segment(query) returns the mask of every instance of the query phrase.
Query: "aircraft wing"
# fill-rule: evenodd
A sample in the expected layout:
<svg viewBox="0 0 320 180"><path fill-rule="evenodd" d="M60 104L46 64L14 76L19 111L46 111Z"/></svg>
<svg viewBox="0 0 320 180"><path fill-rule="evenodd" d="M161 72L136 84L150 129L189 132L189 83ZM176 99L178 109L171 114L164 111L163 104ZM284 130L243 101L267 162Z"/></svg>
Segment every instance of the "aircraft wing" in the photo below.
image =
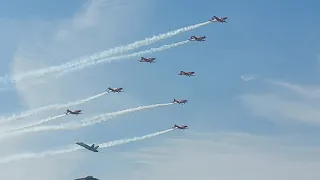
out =
<svg viewBox="0 0 320 180"><path fill-rule="evenodd" d="M98 178L94 178L91 176L92 177L88 177L73 179L76 180L100 180Z"/></svg>
<svg viewBox="0 0 320 180"><path fill-rule="evenodd" d="M82 142L77 142L76 144L81 146L87 149L90 149L90 146Z"/></svg>

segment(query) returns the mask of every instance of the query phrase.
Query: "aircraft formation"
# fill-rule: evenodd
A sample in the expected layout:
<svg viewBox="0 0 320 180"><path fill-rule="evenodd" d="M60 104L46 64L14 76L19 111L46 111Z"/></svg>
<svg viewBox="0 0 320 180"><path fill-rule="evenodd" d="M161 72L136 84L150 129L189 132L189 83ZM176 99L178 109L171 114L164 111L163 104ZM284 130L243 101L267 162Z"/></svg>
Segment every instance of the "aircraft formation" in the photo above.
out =
<svg viewBox="0 0 320 180"><path fill-rule="evenodd" d="M92 144L91 146L83 142L77 142L76 144L90 151L95 152L99 152L98 150L99 146L95 146L95 144ZM141 57L139 61L139 62L144 63L155 63L156 59L155 57L151 57L147 58L145 57ZM200 42L205 41L206 37L207 36L195 36L193 35L187 40L192 41L198 41ZM226 23L226 21L227 17L222 17L220 18L216 16L213 16L211 20L208 21L215 22ZM195 76L195 72L191 71L186 72L184 71L179 71L181 72L177 75L190 77L192 76ZM172 127L174 129L185 130L189 128L188 125L182 125L180 126L176 124ZM118 92L123 92L122 89L124 88L110 88L109 86L108 90L109 92L120 93ZM174 98L173 102L171 103L182 104L182 105L188 102L188 100L178 100ZM76 180L98 180L100 179L94 178L92 177L94 176L87 176L87 177L75 179ZM77 114L81 113L81 110L76 110L69 114L74 114L79 115ZM70 110L67 110L67 112L69 111L70 113Z"/></svg>
<svg viewBox="0 0 320 180"><path fill-rule="evenodd" d="M81 148L79 149L84 149L95 153L99 152L98 147L99 149L99 145L92 144L81 142L76 142L75 144ZM83 110L79 109L72 110L68 109L67 108L63 115L73 115L78 116L82 114L83 114ZM156 63L156 58L154 57L140 57L140 60L137 62L144 63ZM120 93L124 92L122 87L115 88L113 87L107 87L109 88L104 91L104 93ZM222 23L226 23L226 21L227 17L221 17L213 16L210 20L206 21ZM206 41L206 36L196 36L192 35L188 40L190 41L201 42ZM195 76L195 72L193 71L179 71L181 72L176 75L190 77ZM174 130L178 129L179 130L185 130L189 128L188 125L180 125L174 124L174 126L170 128L170 130ZM186 99L178 100L174 98L173 100L170 104L174 103L175 104L179 104L183 105L189 102ZM75 180L100 180L90 175L88 175L88 176L80 178L74 179ZM107 147L102 144L100 144L100 149L105 147Z"/></svg>

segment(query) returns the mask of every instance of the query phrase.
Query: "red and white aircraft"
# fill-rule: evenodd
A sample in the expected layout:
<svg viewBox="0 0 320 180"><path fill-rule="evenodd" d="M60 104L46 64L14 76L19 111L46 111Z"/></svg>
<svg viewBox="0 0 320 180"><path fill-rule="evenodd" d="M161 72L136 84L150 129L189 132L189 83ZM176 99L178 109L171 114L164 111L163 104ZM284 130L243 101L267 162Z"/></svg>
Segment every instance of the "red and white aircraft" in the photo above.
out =
<svg viewBox="0 0 320 180"><path fill-rule="evenodd" d="M188 100L178 100L174 99L173 102L174 103L183 104L187 103Z"/></svg>
<svg viewBox="0 0 320 180"><path fill-rule="evenodd" d="M183 75L191 77L191 76L195 76L194 73L196 72L192 72L188 71L190 72L179 71L181 72L177 75Z"/></svg>
<svg viewBox="0 0 320 180"><path fill-rule="evenodd" d="M183 125L179 126L175 124L173 127L173 129L179 129L183 130L188 129L188 126L187 125Z"/></svg>
<svg viewBox="0 0 320 180"><path fill-rule="evenodd" d="M68 109L67 109L65 114L68 115L68 114L77 115L82 114L81 111L83 110L76 110L72 111Z"/></svg>
<svg viewBox="0 0 320 180"><path fill-rule="evenodd" d="M205 41L206 37L207 36L198 36L200 37L194 36L192 36L187 40L192 41Z"/></svg>
<svg viewBox="0 0 320 180"><path fill-rule="evenodd" d="M140 57L142 58L138 61L140 62L144 62L155 63L156 58L150 58Z"/></svg>
<svg viewBox="0 0 320 180"><path fill-rule="evenodd" d="M108 90L108 92L112 92L117 93L115 92L119 93L124 91L121 90L124 88L113 88L109 87Z"/></svg>
<svg viewBox="0 0 320 180"><path fill-rule="evenodd" d="M222 17L220 18L216 16L213 16L211 20L209 21L214 22L227 23L226 20L228 17Z"/></svg>

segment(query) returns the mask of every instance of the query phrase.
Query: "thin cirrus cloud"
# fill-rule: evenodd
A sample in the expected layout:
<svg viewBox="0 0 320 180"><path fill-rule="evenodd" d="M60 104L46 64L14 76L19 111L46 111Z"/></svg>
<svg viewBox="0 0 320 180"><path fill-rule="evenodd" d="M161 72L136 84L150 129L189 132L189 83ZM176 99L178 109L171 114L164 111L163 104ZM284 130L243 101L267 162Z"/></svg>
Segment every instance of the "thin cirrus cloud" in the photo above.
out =
<svg viewBox="0 0 320 180"><path fill-rule="evenodd" d="M134 179L138 178L145 180L151 178L158 180L165 178L169 174L173 174L177 172L181 172L177 179L191 180L196 178L207 179L213 178L230 180L239 179L253 180L258 179L262 180L277 179L285 179L298 180L306 178L312 180L316 180L320 175L316 169L320 167L320 159L313 156L318 157L319 147L311 147L307 146L301 147L290 144L295 141L294 138L254 136L256 135L237 133L187 133L184 139L173 139L165 141L165 145L147 148L143 148L137 152L129 152L123 153L125 158L130 160L139 165L125 175L121 175L122 178L132 177ZM140 170L144 170L144 174L137 174Z"/></svg>
<svg viewBox="0 0 320 180"><path fill-rule="evenodd" d="M243 104L249 111L253 115L257 117L261 117L266 119L275 123L296 123L311 126L315 125L318 126L320 125L320 120L319 122L320 114L319 112L320 108L320 103L316 101L320 96L319 90L316 85L310 86L305 86L283 81L269 79L265 79L266 83L265 86L274 88L265 88L260 92L250 93L246 93L240 96L240 99ZM278 87L276 89L273 87Z"/></svg>
<svg viewBox="0 0 320 180"><path fill-rule="evenodd" d="M258 75L252 75L248 74L246 75L241 75L240 78L244 81L250 81L254 80L258 78Z"/></svg>

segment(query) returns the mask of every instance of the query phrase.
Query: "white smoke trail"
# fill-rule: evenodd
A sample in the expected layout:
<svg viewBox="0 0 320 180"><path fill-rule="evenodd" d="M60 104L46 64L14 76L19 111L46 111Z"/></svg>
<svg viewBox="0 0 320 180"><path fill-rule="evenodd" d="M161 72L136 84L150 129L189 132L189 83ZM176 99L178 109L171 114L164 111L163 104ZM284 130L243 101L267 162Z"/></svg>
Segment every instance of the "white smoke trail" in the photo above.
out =
<svg viewBox="0 0 320 180"><path fill-rule="evenodd" d="M40 70L34 71L29 72L29 73L18 76L15 77L15 81L19 81L23 79L28 76L43 76L50 73L55 73L60 72L59 76L60 75L64 75L63 74L84 68L88 66L90 66L98 64L105 62L110 62L113 60L119 60L121 59L135 57L156 52L163 51L175 47L183 45L189 42L189 40L185 40L185 41L180 42L162 46L157 48L151 48L151 49L138 52L127 55L124 55L113 57L102 59L95 61L91 61L87 63L80 63L76 62L67 67L62 67L56 66L58 67L52 67Z"/></svg>
<svg viewBox="0 0 320 180"><path fill-rule="evenodd" d="M99 115L94 117L87 120L82 121L80 124L76 123L64 123L59 125L45 126L37 126L30 128L12 132L11 133L1 134L1 138L8 136L15 135L19 135L32 132L50 131L59 130L73 130L77 129L96 124L109 120L118 116L127 114L128 113L134 112L161 107L162 107L174 104L175 103L166 103L164 104L158 104L142 106L134 108L131 108L114 112Z"/></svg>
<svg viewBox="0 0 320 180"><path fill-rule="evenodd" d="M12 82L20 81L26 78L36 76L42 76L50 73L59 72L62 70L68 69L74 67L72 66L76 66L89 62L94 61L108 57L112 55L118 54L144 46L149 45L156 42L160 40L166 39L184 32L192 30L211 23L210 21L206 21L201 23L185 27L175 30L162 34L157 35L143 40L137 41L131 44L110 49L106 51L92 55L92 56L75 61L70 61L61 65L44 68L27 72L21 75L15 76L17 77L10 78L6 75L2 77L0 77L0 80L5 83L9 81Z"/></svg>
<svg viewBox="0 0 320 180"><path fill-rule="evenodd" d="M100 97L108 93L109 92L104 92L93 96L91 96L85 99L79 100L73 102L69 102L65 104L55 104L42 107L24 112L23 112L20 114L14 114L8 117L4 117L0 119L0 124L9 122L32 116L43 111L52 110L57 110L63 108L67 108L65 107L80 105Z"/></svg>
<svg viewBox="0 0 320 180"><path fill-rule="evenodd" d="M147 139L164 134L169 132L173 130L173 128L172 128L162 131L157 132L150 134L139 137L134 137L129 139L125 139L113 141L105 143L100 144L99 147L100 148L106 148L119 145L126 144L132 142L139 141Z"/></svg>
<svg viewBox="0 0 320 180"><path fill-rule="evenodd" d="M62 154L63 154L76 151L82 148L78 147L72 147L74 148L70 148L61 150L47 151L40 153L27 153L15 155L10 156L0 159L0 164L9 163L15 161L23 160L24 159L41 158L55 155Z"/></svg>
<svg viewBox="0 0 320 180"><path fill-rule="evenodd" d="M148 50L141 51L134 53L126 55L123 55L102 59L95 61L83 64L78 65L68 69L62 70L62 72L57 75L60 76L61 76L67 73L73 72L77 70L83 69L83 68L96 65L102 63L111 62L115 60L119 60L127 58L137 57L156 52L162 51L186 44L186 43L190 42L189 40L185 40L180 42L167 45L164 45L160 47L154 48L152 48Z"/></svg>
<svg viewBox="0 0 320 180"><path fill-rule="evenodd" d="M66 116L66 114L62 114L60 115L59 115L51 117L46 118L36 122L30 123L29 124L8 129L7 128L3 129L0 130L0 133L7 133L15 131L21 130L35 126L48 122L61 118L65 116Z"/></svg>
<svg viewBox="0 0 320 180"><path fill-rule="evenodd" d="M80 128L88 126L99 123L103 122L108 120L128 113L140 111L150 109L167 106L174 104L175 103L165 103L163 104L158 104L142 106L135 108L130 108L128 109L115 112L113 112L97 116L94 117L89 119L89 120L82 121L81 125L76 128Z"/></svg>
<svg viewBox="0 0 320 180"><path fill-rule="evenodd" d="M124 46L121 46L104 51L93 55L88 58L85 58L77 62L78 63L80 64L85 63L103 58L109 57L109 56L118 54L122 54L125 52L139 48L145 46L152 44L158 41L166 39L184 32L192 30L211 23L210 21L205 21L207 22L204 22L189 26L185 27L175 30L165 33L157 35L141 40L135 42Z"/></svg>
<svg viewBox="0 0 320 180"><path fill-rule="evenodd" d="M46 151L41 153L27 153L9 156L4 158L1 158L0 161L1 164L8 163L25 159L43 158L45 157L74 152L83 148L78 146L74 146L66 149L50 151ZM99 148L101 149L103 148L107 148L120 145L143 140L158 136L169 132L173 130L172 128L166 130L157 132L143 136L139 137L135 137L127 139L124 139L112 141L105 143L99 144Z"/></svg>

